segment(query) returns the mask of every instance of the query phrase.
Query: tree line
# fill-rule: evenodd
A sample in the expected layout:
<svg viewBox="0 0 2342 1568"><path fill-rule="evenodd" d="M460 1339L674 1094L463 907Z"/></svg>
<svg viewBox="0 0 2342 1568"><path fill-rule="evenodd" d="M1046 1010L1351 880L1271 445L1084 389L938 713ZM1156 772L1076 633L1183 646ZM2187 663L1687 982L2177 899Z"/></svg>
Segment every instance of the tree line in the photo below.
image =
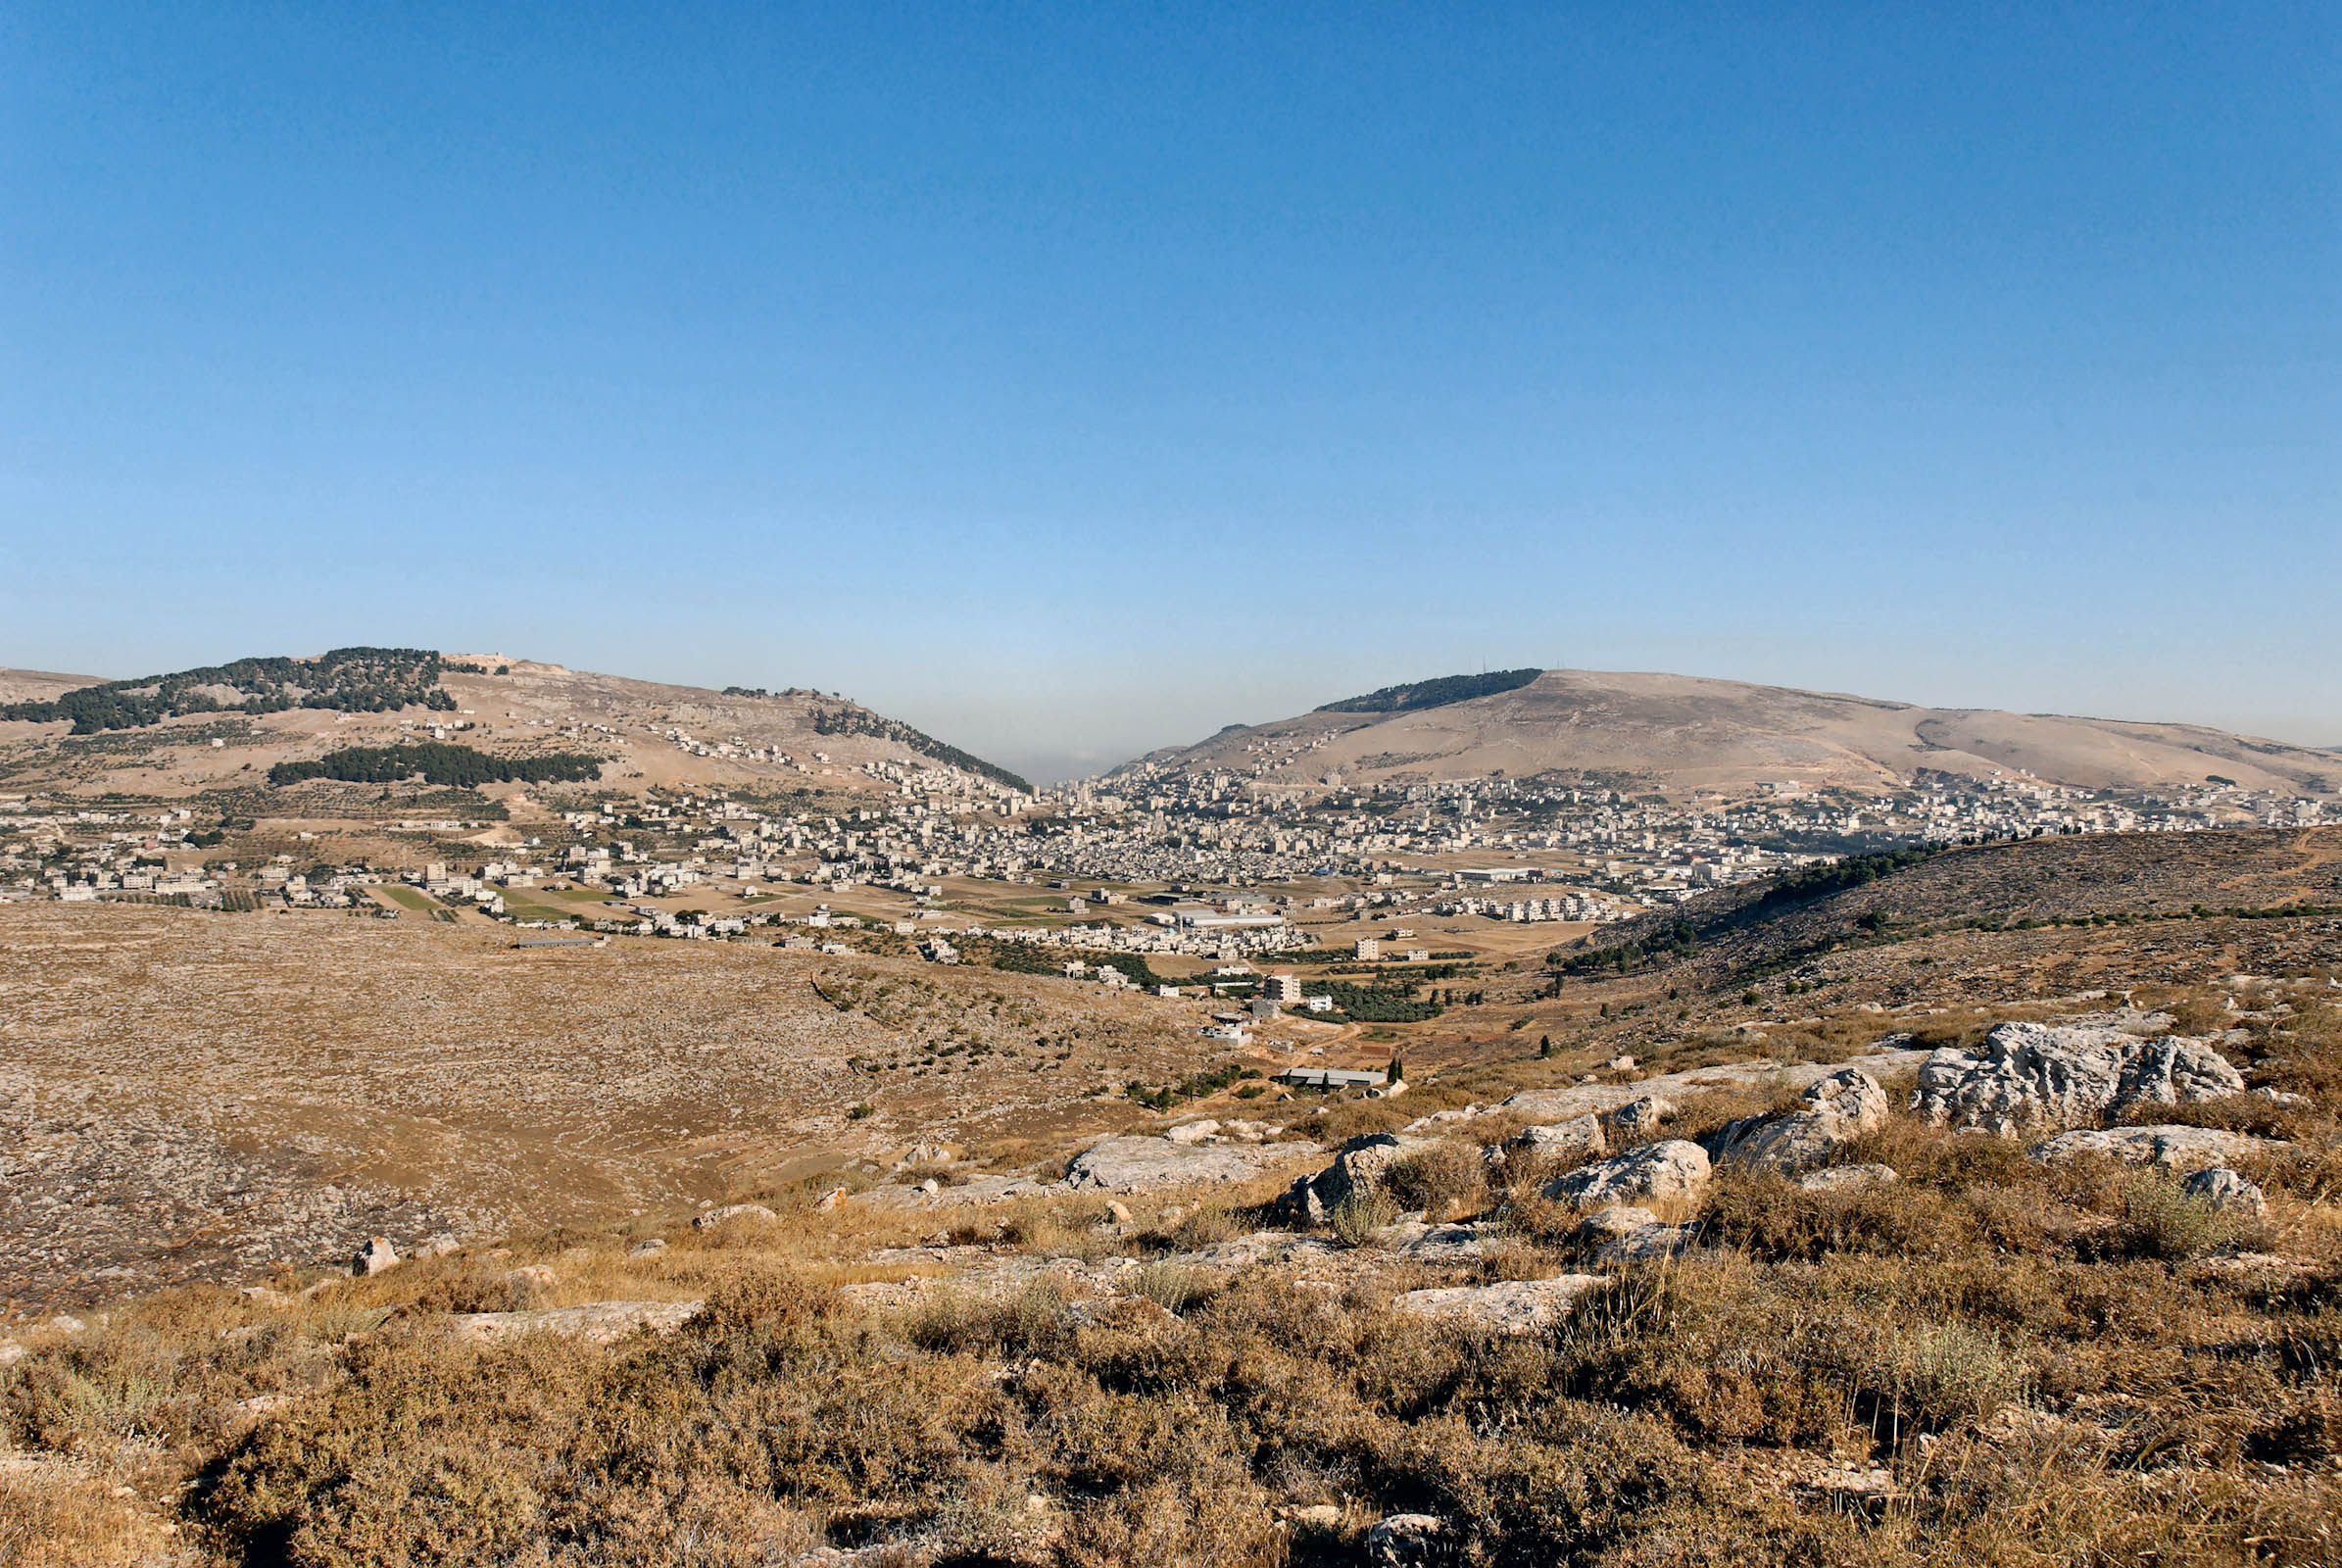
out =
<svg viewBox="0 0 2342 1568"><path fill-rule="evenodd" d="M355 647L333 650L313 660L270 656L79 688L48 701L0 705L0 718L36 722L72 721L75 735L153 726L166 718L191 713L239 711L254 714L307 708L351 711L388 711L411 706L452 711L456 701L437 685L442 666L439 654L426 650Z"/></svg>
<svg viewBox="0 0 2342 1568"><path fill-rule="evenodd" d="M491 782L591 781L598 778L601 760L584 754L561 753L530 757L497 757L469 747L438 742L419 742L387 747L354 747L334 751L317 759L276 763L269 771L268 784L278 787L317 778L361 783L393 783L417 777L435 786L472 787Z"/></svg>

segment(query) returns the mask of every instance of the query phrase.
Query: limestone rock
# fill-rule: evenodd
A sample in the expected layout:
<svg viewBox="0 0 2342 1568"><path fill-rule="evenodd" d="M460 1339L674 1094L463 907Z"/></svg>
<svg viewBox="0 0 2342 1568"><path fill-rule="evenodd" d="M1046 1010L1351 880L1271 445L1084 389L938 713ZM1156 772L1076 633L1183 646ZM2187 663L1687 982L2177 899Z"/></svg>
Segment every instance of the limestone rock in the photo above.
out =
<svg viewBox="0 0 2342 1568"><path fill-rule="evenodd" d="M630 1259L640 1259L655 1256L666 1250L669 1245L663 1238L648 1238L633 1245L629 1250L627 1254Z"/></svg>
<svg viewBox="0 0 2342 1568"><path fill-rule="evenodd" d="M461 1242L454 1234L446 1232L439 1232L427 1237L415 1248L411 1255L416 1259L426 1259L449 1255L461 1250Z"/></svg>
<svg viewBox="0 0 2342 1568"><path fill-rule="evenodd" d="M1658 1096L1644 1096L1617 1108L1608 1118L1611 1131L1624 1142L1631 1143L1637 1139L1648 1139L1656 1135L1660 1127L1678 1112L1674 1102Z"/></svg>
<svg viewBox="0 0 2342 1568"><path fill-rule="evenodd" d="M2243 1076L2208 1042L2176 1037L2146 1039L2110 1024L1999 1024L1987 1034L1981 1055L1947 1048L1932 1053L1922 1065L1910 1108L1935 1123L1976 1128L2011 1137L2027 1127L2068 1126L2119 1116L2138 1104L2205 1102L2244 1092Z"/></svg>
<svg viewBox="0 0 2342 1568"><path fill-rule="evenodd" d="M1649 1144L1563 1175L1542 1189L1547 1198L1568 1202L1585 1211L1617 1204L1693 1202L1703 1195L1712 1171L1707 1153L1698 1145L1679 1139Z"/></svg>
<svg viewBox="0 0 2342 1568"><path fill-rule="evenodd" d="M1729 1125L1717 1140L1717 1162L1794 1175L1823 1165L1844 1144L1884 1124L1889 1112L1885 1094L1874 1078L1859 1068L1844 1068L1815 1082L1803 1093L1803 1108L1773 1116L1746 1119Z"/></svg>
<svg viewBox="0 0 2342 1568"><path fill-rule="evenodd" d="M1101 1141L1082 1152L1070 1164L1061 1186L1066 1190L1134 1193L1195 1185L1239 1183L1252 1179L1285 1159L1320 1153L1318 1146L1308 1143L1182 1147L1158 1137L1116 1136Z"/></svg>
<svg viewBox="0 0 2342 1568"><path fill-rule="evenodd" d="M1371 1527L1366 1536L1366 1559L1376 1568L1422 1568L1439 1560L1445 1525L1439 1518L1426 1514L1409 1513L1390 1515Z"/></svg>
<svg viewBox="0 0 2342 1568"><path fill-rule="evenodd" d="M1598 1156L1608 1152L1608 1146L1600 1119L1591 1113L1549 1125L1537 1125L1525 1128L1502 1146L1506 1152L1545 1156L1590 1154Z"/></svg>
<svg viewBox="0 0 2342 1568"><path fill-rule="evenodd" d="M2212 1166L2198 1171L2185 1180L2181 1189L2188 1198L2204 1202L2217 1209L2240 1211L2257 1217L2266 1211L2266 1201L2262 1190L2254 1183L2234 1170L2221 1166Z"/></svg>
<svg viewBox="0 0 2342 1568"><path fill-rule="evenodd" d="M693 1299L680 1301L602 1301L561 1308L455 1315L450 1321L458 1339L479 1342L504 1340L534 1333L552 1333L599 1344L615 1343L643 1330L661 1335L672 1334L701 1309L704 1301Z"/></svg>
<svg viewBox="0 0 2342 1568"><path fill-rule="evenodd" d="M2179 1125L2151 1125L2069 1132L2037 1144L2027 1152L2032 1159L2045 1162L2087 1152L2132 1163L2152 1163L2169 1169L2194 1171L2208 1166L2225 1165L2256 1152L2288 1147L2280 1143L2216 1129Z"/></svg>
<svg viewBox="0 0 2342 1568"><path fill-rule="evenodd" d="M744 1219L770 1222L778 1221L777 1213L765 1206L756 1203L735 1203L708 1209L696 1216L693 1222L695 1229L711 1230L730 1221Z"/></svg>
<svg viewBox="0 0 2342 1568"><path fill-rule="evenodd" d="M1796 1178L1794 1185L1802 1191L1828 1193L1856 1191L1890 1184L1899 1180L1898 1172L1883 1164L1867 1163L1836 1166L1811 1171Z"/></svg>
<svg viewBox="0 0 2342 1568"><path fill-rule="evenodd" d="M375 1236L352 1257L352 1274L362 1277L385 1271L398 1265L401 1260L389 1242L383 1237Z"/></svg>
<svg viewBox="0 0 2342 1568"><path fill-rule="evenodd" d="M1439 1147L1437 1140L1383 1133L1356 1137L1345 1143L1332 1164L1314 1175L1297 1179L1281 1203L1284 1211L1294 1223L1321 1224L1346 1200L1370 1198L1381 1191L1392 1167L1409 1155Z"/></svg>
<svg viewBox="0 0 2342 1568"><path fill-rule="evenodd" d="M1501 1334L1527 1334L1548 1326L1563 1317L1580 1295L1604 1283L1598 1275L1571 1274L1543 1280L1502 1282L1487 1286L1417 1290L1395 1298L1394 1308L1420 1316L1458 1320Z"/></svg>
<svg viewBox="0 0 2342 1568"><path fill-rule="evenodd" d="M1215 1120L1206 1119L1179 1124L1163 1132L1164 1139L1176 1145L1191 1147L1208 1142L1216 1138L1220 1131L1220 1123Z"/></svg>

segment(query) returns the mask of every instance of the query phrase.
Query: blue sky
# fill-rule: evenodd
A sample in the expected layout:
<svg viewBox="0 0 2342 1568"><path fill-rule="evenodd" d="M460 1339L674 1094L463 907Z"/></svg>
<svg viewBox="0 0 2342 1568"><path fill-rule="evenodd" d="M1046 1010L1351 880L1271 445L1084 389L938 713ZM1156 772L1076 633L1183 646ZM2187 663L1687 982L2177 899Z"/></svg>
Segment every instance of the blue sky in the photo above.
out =
<svg viewBox="0 0 2342 1568"><path fill-rule="evenodd" d="M1514 664L1668 669L1950 704L2201 720L2324 745L2342 729L2342 12L2327 6L1718 7L236 7L26 4L0 24L0 663L120 674L363 641L493 649L659 679L837 688L1008 763L1054 776L1401 679Z"/></svg>

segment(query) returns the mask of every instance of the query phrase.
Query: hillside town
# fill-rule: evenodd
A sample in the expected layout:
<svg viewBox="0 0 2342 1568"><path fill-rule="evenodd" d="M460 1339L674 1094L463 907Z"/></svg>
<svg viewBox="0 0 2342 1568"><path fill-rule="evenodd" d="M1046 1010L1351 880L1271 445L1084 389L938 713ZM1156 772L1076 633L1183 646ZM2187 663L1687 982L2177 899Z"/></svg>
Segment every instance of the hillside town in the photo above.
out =
<svg viewBox="0 0 2342 1568"><path fill-rule="evenodd" d="M1234 770L1182 771L1142 762L1101 778L1030 793L945 763L908 756L845 765L816 751L800 760L768 748L750 752L820 789L542 790L546 808L524 836L493 817L406 816L356 823L376 848L359 857L336 852L344 834L232 815L201 801L90 805L62 794L0 794L0 899L144 900L224 908L339 908L389 915L465 911L517 924L708 941L789 926L788 942L840 946L866 930L910 940L938 961L955 961L964 941L1235 961L1315 946L1306 924L1426 916L1585 928L1844 854L2060 834L2208 831L2230 825L2310 826L2332 818L2324 800L2256 793L2220 782L2163 793L2090 791L2029 779L1922 774L1891 795L1763 784L1739 797L1639 793L1630 781L1488 778L1272 790ZM661 738L681 749L740 751L676 730ZM846 907L876 895L891 899L880 915Z"/></svg>

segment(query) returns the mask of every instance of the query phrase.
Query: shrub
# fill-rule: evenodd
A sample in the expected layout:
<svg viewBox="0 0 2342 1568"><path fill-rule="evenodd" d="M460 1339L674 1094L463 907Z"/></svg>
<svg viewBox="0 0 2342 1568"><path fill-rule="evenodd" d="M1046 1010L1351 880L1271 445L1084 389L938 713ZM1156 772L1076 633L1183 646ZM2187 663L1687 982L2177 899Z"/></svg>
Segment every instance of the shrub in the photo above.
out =
<svg viewBox="0 0 2342 1568"><path fill-rule="evenodd" d="M1414 1152L1393 1163L1385 1179L1385 1189L1401 1210L1419 1210L1436 1219L1452 1210L1476 1208L1487 1195L1485 1163L1477 1148L1445 1142L1435 1149Z"/></svg>
<svg viewBox="0 0 2342 1568"><path fill-rule="evenodd" d="M1395 1222L1400 1210L1392 1199L1380 1191L1348 1196L1330 1212L1328 1220L1330 1229L1345 1244L1354 1247L1365 1245L1376 1234Z"/></svg>

